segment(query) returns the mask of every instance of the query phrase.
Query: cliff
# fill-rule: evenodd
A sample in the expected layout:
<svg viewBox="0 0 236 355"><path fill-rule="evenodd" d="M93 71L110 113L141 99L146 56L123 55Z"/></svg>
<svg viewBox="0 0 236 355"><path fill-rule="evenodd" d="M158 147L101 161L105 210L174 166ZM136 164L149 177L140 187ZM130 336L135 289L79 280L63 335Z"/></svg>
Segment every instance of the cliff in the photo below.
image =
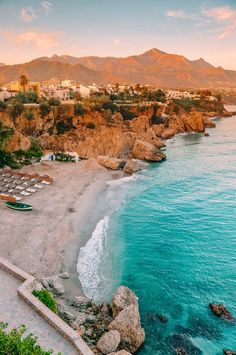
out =
<svg viewBox="0 0 236 355"><path fill-rule="evenodd" d="M211 127L215 125L202 112L194 110L187 112L180 107L172 104L168 105L160 105L157 110L152 107L141 113L138 108L134 109L136 117L131 120L124 120L120 112L113 114L109 111L109 117L102 111L88 111L81 115L75 115L74 110L74 106L64 105L54 107L50 113L44 117L41 116L39 108L33 108L34 113L33 118L28 120L23 113L13 121L6 112L2 113L1 120L7 125L14 128L15 132L6 147L8 151L13 151L19 149L27 149L29 142L28 136L32 136L39 139L43 149L48 149L58 151L76 151L81 158L88 158L102 156L106 156L124 159L133 157L146 160L159 161L166 157L158 150L166 145L163 140L173 137L176 133L187 132L204 132L206 127ZM167 112L169 117L164 120L159 117L163 112Z"/></svg>

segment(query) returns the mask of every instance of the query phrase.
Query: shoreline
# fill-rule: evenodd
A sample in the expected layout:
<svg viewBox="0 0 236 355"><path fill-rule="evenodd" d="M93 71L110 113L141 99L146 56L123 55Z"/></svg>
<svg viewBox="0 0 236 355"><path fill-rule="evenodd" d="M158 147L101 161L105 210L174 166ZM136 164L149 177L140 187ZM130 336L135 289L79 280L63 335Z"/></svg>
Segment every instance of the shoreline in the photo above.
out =
<svg viewBox="0 0 236 355"><path fill-rule="evenodd" d="M66 264L71 260L76 260L77 266L78 252L82 242L81 238L81 233L78 229L88 218L98 195L106 188L106 182L121 175L120 172L109 171L97 165L88 167L85 160L76 164L72 163L51 163L37 164L25 167L20 170L21 172L30 173L46 174L53 178L54 182L50 185L23 200L33 206L33 210L29 212L16 212L5 207L3 203L0 206L2 220L0 227L0 237L1 247L0 256L5 258L39 279L57 274L62 271L66 271L73 266ZM79 288L76 287L76 296L79 292ZM79 285L78 273L77 280Z"/></svg>

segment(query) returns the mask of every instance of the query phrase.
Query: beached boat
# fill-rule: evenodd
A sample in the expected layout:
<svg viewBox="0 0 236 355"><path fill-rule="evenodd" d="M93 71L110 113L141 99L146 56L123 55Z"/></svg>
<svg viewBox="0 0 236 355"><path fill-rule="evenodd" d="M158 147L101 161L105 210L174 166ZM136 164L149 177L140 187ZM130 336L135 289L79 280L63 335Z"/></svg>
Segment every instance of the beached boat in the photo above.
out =
<svg viewBox="0 0 236 355"><path fill-rule="evenodd" d="M32 206L27 204L15 202L6 202L5 205L10 208L16 210L23 211L32 210Z"/></svg>

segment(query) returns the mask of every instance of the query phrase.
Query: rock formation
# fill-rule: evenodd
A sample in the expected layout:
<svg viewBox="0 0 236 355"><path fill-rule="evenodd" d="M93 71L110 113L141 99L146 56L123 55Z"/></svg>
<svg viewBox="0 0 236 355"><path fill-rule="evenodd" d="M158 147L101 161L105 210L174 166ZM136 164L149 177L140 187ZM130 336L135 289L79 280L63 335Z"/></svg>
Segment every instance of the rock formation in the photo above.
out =
<svg viewBox="0 0 236 355"><path fill-rule="evenodd" d="M119 345L121 339L120 334L119 332L115 330L112 330L108 332L103 334L103 335L99 340L97 344L97 348L104 354L108 354L116 351Z"/></svg>
<svg viewBox="0 0 236 355"><path fill-rule="evenodd" d="M114 294L113 293L112 300L112 307L113 317L116 317L122 310L131 305L135 305L138 306L138 301L136 296L133 291L128 288L124 286L120 286Z"/></svg>
<svg viewBox="0 0 236 355"><path fill-rule="evenodd" d="M123 168L125 164L124 160L115 158L110 158L106 156L98 156L97 160L99 164L106 168L113 170L118 170Z"/></svg>
<svg viewBox="0 0 236 355"><path fill-rule="evenodd" d="M209 306L214 315L225 320L230 320L230 321L234 320L234 318L233 316L226 307L222 304L218 304L210 303Z"/></svg>
<svg viewBox="0 0 236 355"><path fill-rule="evenodd" d="M164 153L159 149L147 142L142 141L140 140L136 140L132 153L133 153L134 158L142 160L145 160L154 162L158 162L166 159L166 157Z"/></svg>
<svg viewBox="0 0 236 355"><path fill-rule="evenodd" d="M138 350L144 341L145 337L144 329L141 327L139 311L137 305L131 304L131 305L123 309L109 325L109 330L116 330L120 333L121 337L121 344L124 349L132 353Z"/></svg>

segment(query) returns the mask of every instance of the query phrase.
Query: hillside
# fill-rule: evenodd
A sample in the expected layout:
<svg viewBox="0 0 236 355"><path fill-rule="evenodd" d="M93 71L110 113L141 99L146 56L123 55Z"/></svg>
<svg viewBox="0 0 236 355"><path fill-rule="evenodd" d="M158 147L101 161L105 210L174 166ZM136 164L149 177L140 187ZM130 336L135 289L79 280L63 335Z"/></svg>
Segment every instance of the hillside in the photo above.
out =
<svg viewBox="0 0 236 355"><path fill-rule="evenodd" d="M50 58L46 57L42 57L25 64L13 65L0 67L0 82L5 82L19 78L20 74L25 74L32 80L47 80L53 77L74 79L86 84L95 83L101 84L114 83L136 83L147 84L160 87L165 87L178 88L185 87L189 88L204 87L236 87L236 71L226 70L220 67L215 67L201 58L197 60L191 61L183 56L166 53L154 48L140 55L136 55L125 58L106 57L102 58L94 56L78 58L66 55L60 56L55 55Z"/></svg>

